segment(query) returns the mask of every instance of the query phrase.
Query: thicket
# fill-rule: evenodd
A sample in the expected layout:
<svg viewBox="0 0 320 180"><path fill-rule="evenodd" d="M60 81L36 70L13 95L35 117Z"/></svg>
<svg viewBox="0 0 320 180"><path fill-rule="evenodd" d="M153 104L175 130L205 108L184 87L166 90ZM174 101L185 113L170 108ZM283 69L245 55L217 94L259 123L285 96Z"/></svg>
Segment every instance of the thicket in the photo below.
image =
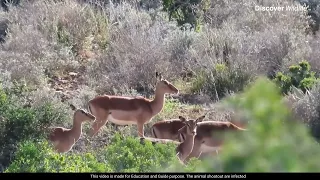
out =
<svg viewBox="0 0 320 180"><path fill-rule="evenodd" d="M11 6L8 11L0 11L0 78L1 82L0 101L0 169L8 172L31 171L92 171L141 171L306 171L317 170L316 158L317 148L310 134L319 139L320 89L315 74L319 72L319 35L307 35L310 22L306 12L284 11L280 13L268 13L252 10L260 3L255 0L223 0L212 3L205 1L192 1L182 5L177 1L114 1L110 4L100 2L36 0L32 1L21 1L19 6ZM136 128L128 126L115 129L109 122L103 131L95 139L86 138L87 124L84 128L84 134L71 152L65 155L59 155L53 152L45 139L45 127L58 126L70 127L72 112L66 104L60 101L60 93L55 91L51 83L71 72L77 72L80 78L76 79L76 86L66 85L62 89L74 93L69 101L80 107L86 107L86 102L97 94L145 95L149 97L154 91L155 80L153 75L155 71L162 71L166 78L181 89L181 93L210 97L212 101L223 100L227 96L240 97L230 105L239 105L239 109L230 110L244 113L245 119L250 120L249 131L244 136L230 137L225 152L217 159L212 159L208 162L194 161L184 168L175 164L174 145L141 145L138 139L128 136L136 136ZM166 104L163 112L156 117L154 121L166 118L175 118L176 114L198 115L204 112L203 107L199 105L192 107L171 99ZM299 5L295 1L264 1L265 6L272 5L276 6ZM279 85L284 98L289 100L290 114L281 103L281 98L275 84ZM228 116L217 110L211 120L227 120ZM274 84L265 79L253 84L259 75L267 76L271 79L281 79ZM305 123L309 128L291 121L296 118ZM312 5L312 13L317 15L318 5ZM195 27L196 31L184 25L187 21ZM113 134L117 131L123 132L121 136ZM146 126L147 135L151 124ZM300 62L304 58L308 62ZM170 9L172 16L169 20Z"/></svg>
<svg viewBox="0 0 320 180"><path fill-rule="evenodd" d="M205 161L193 160L185 168L177 162L173 144L153 144L147 141L142 145L137 137L123 137L119 134L115 135L110 144L102 149L80 154L71 152L63 155L53 152L46 140L41 140L35 141L27 140L21 143L13 161L5 172L120 172L158 172L160 171L213 172L312 172L319 171L319 164L316 157L320 155L318 149L318 145L310 135L307 128L293 118L288 108L281 102L282 98L280 92L274 83L265 78L258 78L258 80L248 86L243 93L228 98L222 101L223 107L230 108L239 112L238 116L244 120L250 122L247 128L248 131L235 134L230 134L227 139L224 150L218 157Z"/></svg>
<svg viewBox="0 0 320 180"><path fill-rule="evenodd" d="M29 140L46 137L47 128L58 123L60 123L68 121L66 107L65 105L60 103L53 98L45 98L47 97L37 98L34 94L42 91L34 91L30 90L22 83L12 83L11 86L0 86L0 113L1 111L0 120L0 167L6 167L11 161L14 156L18 143ZM28 98L33 97L32 100Z"/></svg>
<svg viewBox="0 0 320 180"><path fill-rule="evenodd" d="M294 87L301 89L304 93L312 88L318 80L317 76L316 78L316 73L312 71L311 70L310 64L306 61L302 61L297 65L293 65L289 67L289 70L283 73L282 72L278 72L274 80L280 87L282 93L286 94L291 91L292 91L293 86Z"/></svg>
<svg viewBox="0 0 320 180"><path fill-rule="evenodd" d="M168 144L157 144L153 145L149 140L142 144L138 138L134 137L124 137L117 132L108 146L94 151L83 153L78 153L70 152L66 154L58 154L52 151L52 147L46 140L34 141L27 140L27 141L20 143L19 149L16 154L14 160L6 170L5 172L155 172L160 171L167 167L174 165L179 165L175 153L175 145L170 143ZM189 165L189 170L198 161L193 160Z"/></svg>

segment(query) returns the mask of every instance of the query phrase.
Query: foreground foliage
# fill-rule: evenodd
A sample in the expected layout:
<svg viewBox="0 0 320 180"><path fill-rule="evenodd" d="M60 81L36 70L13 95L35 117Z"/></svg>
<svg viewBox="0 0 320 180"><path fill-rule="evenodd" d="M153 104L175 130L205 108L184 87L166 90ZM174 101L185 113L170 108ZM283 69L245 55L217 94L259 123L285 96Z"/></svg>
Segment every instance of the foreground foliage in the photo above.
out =
<svg viewBox="0 0 320 180"><path fill-rule="evenodd" d="M306 127L294 120L289 110L282 104L280 93L273 82L265 78L259 78L255 83L246 88L244 93L233 96L223 101L224 107L231 108L237 111L240 118L249 121L247 131L237 135L233 134L229 136L222 152L218 157L209 158L205 161L193 160L191 163L184 167L177 163L173 144L158 144L154 145L147 141L143 145L136 137L123 137L119 134L115 135L110 144L101 150L79 154L70 152L64 155L55 154L46 141L38 142L25 141L21 143L14 160L6 172L96 172L157 172L161 171L200 172L236 172L304 172L319 171L320 167L316 157L320 157L319 146L311 136Z"/></svg>
<svg viewBox="0 0 320 180"><path fill-rule="evenodd" d="M34 101L28 102L27 99L29 91L26 87L18 83L9 88L4 87L0 86L0 143L0 165L5 167L10 163L11 159L14 155L14 153L17 148L17 143L27 140L33 139L37 139L46 136L46 128L54 124L57 124L67 120L67 115L65 109L61 105L59 109L57 104L56 106L54 101L50 102L42 100L44 101L41 104L37 105Z"/></svg>
<svg viewBox="0 0 320 180"><path fill-rule="evenodd" d="M224 151L221 156L213 160L207 162L201 168L208 172L212 172L212 169L225 172L318 172L320 167L316 157L320 156L319 146L311 136L306 127L299 122L294 120L290 112L281 101L281 96L275 84L265 78L259 78L256 83L252 85L242 94L230 98L224 103L229 107L241 112L242 118L249 121L247 131L241 134L231 135L224 147Z"/></svg>
<svg viewBox="0 0 320 180"><path fill-rule="evenodd" d="M152 145L152 142L147 141L143 144L141 144L138 138L130 137L123 138L120 134L116 134L109 145L103 149L93 151L85 153L81 153L69 152L65 154L59 154L54 152L51 145L45 140L37 142L35 141L25 141L21 143L12 163L5 172L155 172L164 167L166 167L173 163L178 163L175 154L175 146L172 144L160 144Z"/></svg>

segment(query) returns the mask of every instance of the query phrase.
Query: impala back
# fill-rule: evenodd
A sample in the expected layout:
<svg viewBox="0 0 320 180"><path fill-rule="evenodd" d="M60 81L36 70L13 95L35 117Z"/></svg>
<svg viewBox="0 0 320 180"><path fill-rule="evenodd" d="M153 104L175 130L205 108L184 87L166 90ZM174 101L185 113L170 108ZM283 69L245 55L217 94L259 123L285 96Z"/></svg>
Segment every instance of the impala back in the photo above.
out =
<svg viewBox="0 0 320 180"><path fill-rule="evenodd" d="M160 139L167 139L174 140L178 141L179 140L178 136L179 138L178 130L182 128L185 124L178 119L174 119L170 120L160 121L153 125L151 131L152 137Z"/></svg>
<svg viewBox="0 0 320 180"><path fill-rule="evenodd" d="M229 122L209 121L204 121L206 122L202 122L198 123L198 126L196 139L202 142L201 148L203 152L208 152L213 151L219 148L223 143L225 139L226 135L231 133L233 132L242 131L244 130L240 128Z"/></svg>

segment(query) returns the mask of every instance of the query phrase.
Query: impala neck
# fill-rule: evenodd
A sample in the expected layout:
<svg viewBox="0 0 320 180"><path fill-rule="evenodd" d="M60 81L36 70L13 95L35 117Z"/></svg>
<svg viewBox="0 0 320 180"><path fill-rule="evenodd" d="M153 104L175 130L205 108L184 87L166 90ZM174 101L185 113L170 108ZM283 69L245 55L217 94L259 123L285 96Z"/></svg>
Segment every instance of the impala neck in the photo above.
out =
<svg viewBox="0 0 320 180"><path fill-rule="evenodd" d="M75 139L76 140L78 140L79 139L82 132L82 123L77 121L74 119L73 122L73 126L70 131L73 136Z"/></svg>
<svg viewBox="0 0 320 180"><path fill-rule="evenodd" d="M184 142L181 143L179 148L180 149L178 150L183 152L180 152L182 157L180 158L184 159L187 158L192 151L193 149L194 144L194 140L195 136L193 135L185 135L185 139Z"/></svg>
<svg viewBox="0 0 320 180"><path fill-rule="evenodd" d="M151 106L153 114L154 115L158 114L163 108L165 100L165 93L158 89L156 89L155 96L155 97L151 102Z"/></svg>

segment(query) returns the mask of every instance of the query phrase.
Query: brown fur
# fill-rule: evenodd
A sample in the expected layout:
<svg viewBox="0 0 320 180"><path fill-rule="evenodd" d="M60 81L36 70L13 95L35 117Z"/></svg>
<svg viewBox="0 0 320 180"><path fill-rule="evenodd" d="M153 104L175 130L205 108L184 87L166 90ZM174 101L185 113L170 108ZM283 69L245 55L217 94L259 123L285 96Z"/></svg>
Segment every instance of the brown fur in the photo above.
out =
<svg viewBox="0 0 320 180"><path fill-rule="evenodd" d="M154 124L151 129L151 136L155 138L162 139L164 139L179 140L178 130L182 128L185 124L179 119L173 119L169 120L166 120L160 121Z"/></svg>
<svg viewBox="0 0 320 180"><path fill-rule="evenodd" d="M198 123L197 132L198 132L196 137L195 138L195 147L192 152L187 159L189 159L193 157L198 157L202 155L203 158L206 155L212 154L214 152L218 153L222 146L225 138L225 135L228 133L240 131L246 131L246 129L244 129L235 125L234 123L225 121L206 121L204 122ZM217 149L216 150L212 150L210 151L203 149L203 145L210 147Z"/></svg>
<svg viewBox="0 0 320 180"><path fill-rule="evenodd" d="M179 117L181 123L182 121L183 125L178 131L178 135L179 137L179 133L185 133L185 140L180 142L168 139L146 138L149 140L156 143L165 143L172 142L176 144L177 144L176 150L177 156L181 163L184 164L186 161L186 159L192 151L194 147L194 139L197 133L197 123L203 121L203 120L205 117L206 116L202 116L198 118L195 121L194 119L186 120L184 117L180 116Z"/></svg>
<svg viewBox="0 0 320 180"><path fill-rule="evenodd" d="M49 141L51 141L54 146L54 149L59 153L64 153L70 151L74 145L78 140L80 137L82 133L82 123L86 121L94 121L95 117L91 114L81 109L77 109L73 108L75 111L73 117L73 125L71 129L66 128L62 127L58 127L52 128L52 132L49 135ZM72 104L71 107L75 107Z"/></svg>
<svg viewBox="0 0 320 180"><path fill-rule="evenodd" d="M235 125L240 123L231 122L225 121L205 121L198 124L197 129L197 134L195 137L195 148L193 148L193 151L187 159L189 159L192 157L198 157L202 156L203 157L207 154L212 154L212 152L202 152L201 145L203 144L210 147L215 147L218 149L220 149L223 143L226 132L231 132L247 130ZM175 119L172 120L167 120L158 122L153 125L151 130L152 132L152 137L163 139L168 139L175 140L179 139L178 142L183 142L186 138L186 132L180 133L179 134L178 130L185 125L182 121Z"/></svg>
<svg viewBox="0 0 320 180"><path fill-rule="evenodd" d="M158 82L156 86L155 94L155 98L153 100L147 99L143 97L132 97L116 96L104 95L98 96L88 102L88 108L91 112L96 118L96 120L92 126L89 136L94 136L100 129L103 126L109 121L110 121L118 125L122 125L137 124L138 134L140 137L144 137L144 124L150 122L150 120L162 110L165 102L165 93L177 93L180 91L167 80L163 79L161 74L156 73L156 77L158 78Z"/></svg>

